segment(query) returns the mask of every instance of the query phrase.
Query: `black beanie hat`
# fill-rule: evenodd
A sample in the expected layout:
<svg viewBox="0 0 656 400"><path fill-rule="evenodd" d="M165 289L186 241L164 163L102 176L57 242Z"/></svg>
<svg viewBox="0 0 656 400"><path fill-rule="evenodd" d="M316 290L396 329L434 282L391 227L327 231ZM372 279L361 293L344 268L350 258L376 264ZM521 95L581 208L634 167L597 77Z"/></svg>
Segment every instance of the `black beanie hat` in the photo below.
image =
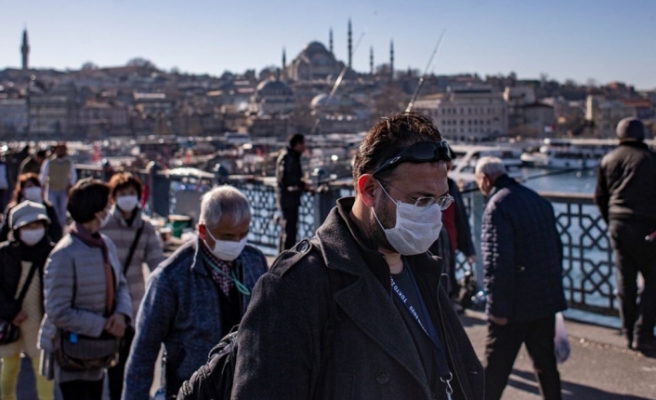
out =
<svg viewBox="0 0 656 400"><path fill-rule="evenodd" d="M641 141L645 139L645 131L643 123L638 119L634 117L628 117L623 119L618 123L617 128L617 136L619 140L636 140Z"/></svg>

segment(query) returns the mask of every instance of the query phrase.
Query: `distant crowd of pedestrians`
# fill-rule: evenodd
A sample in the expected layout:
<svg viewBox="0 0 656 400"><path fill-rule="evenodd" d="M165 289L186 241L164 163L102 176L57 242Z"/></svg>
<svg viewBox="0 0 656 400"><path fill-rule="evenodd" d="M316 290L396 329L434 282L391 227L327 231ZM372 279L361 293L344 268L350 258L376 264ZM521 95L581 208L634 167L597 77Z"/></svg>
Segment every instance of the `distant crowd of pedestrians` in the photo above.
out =
<svg viewBox="0 0 656 400"><path fill-rule="evenodd" d="M108 183L88 178L77 181L75 165L63 143L56 145L52 157L40 150L20 161L20 173L12 180L5 163L0 163L0 193L7 201L0 230L0 392L3 400L14 400L22 356L31 358L39 399L53 399L57 389L64 400L101 400L105 378L111 400L149 400L159 354L163 354L159 397L167 399L355 399L500 400L522 344L532 360L543 399L562 399L555 344L556 315L567 308L563 285L563 249L552 204L508 175L502 160L490 156L479 160L475 170L476 183L487 201L482 218L481 253L477 256L464 203L456 182L447 177L455 156L430 119L416 114L402 114L381 120L370 130L358 149L353 168L354 196L340 199L312 238L296 238L301 192L314 190L303 179L300 159L305 149L304 136L295 134L276 162L277 202L283 217L278 257L270 268L262 252L246 242L251 226L251 206L243 193L229 185L216 186L201 197L196 235L165 259L160 235L141 208L144 187L138 178L126 172L114 173ZM637 119L626 119L618 125L619 148L602 160L595 198L610 231L615 254L622 323L629 347L644 351L656 350L653 333L656 314L656 249L644 240L656 231L656 156L643 144L644 128ZM460 289L455 273L458 250L473 265L480 256L486 300L487 333L483 364L479 360L453 306ZM637 288L637 274L645 278L642 292Z"/></svg>

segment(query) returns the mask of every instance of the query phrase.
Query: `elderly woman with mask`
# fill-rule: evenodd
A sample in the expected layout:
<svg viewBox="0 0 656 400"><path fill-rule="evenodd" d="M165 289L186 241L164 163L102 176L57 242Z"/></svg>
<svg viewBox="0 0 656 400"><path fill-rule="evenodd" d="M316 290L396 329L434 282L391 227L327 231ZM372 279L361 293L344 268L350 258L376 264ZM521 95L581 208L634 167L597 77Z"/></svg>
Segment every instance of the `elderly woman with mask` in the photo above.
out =
<svg viewBox="0 0 656 400"><path fill-rule="evenodd" d="M133 311L136 315L145 292L145 285L143 265L147 264L149 271L154 270L160 262L164 260L162 244L154 227L148 218L144 216L139 206L142 194L142 185L139 179L127 172L114 174L109 183L110 200L113 204L107 224L100 230L113 241L117 248L118 257L127 280L132 300ZM119 363L108 371L110 400L120 400L122 391L125 365L134 334L133 327L127 327L119 356Z"/></svg>
<svg viewBox="0 0 656 400"><path fill-rule="evenodd" d="M0 228L0 241L6 241L10 230L9 219L9 214L14 207L26 200L38 203L44 205L47 215L51 222L49 224L46 232L50 240L56 243L62 238L62 227L59 223L57 213L53 205L45 201L42 187L37 175L33 173L26 173L19 176L14 191L12 199L8 205L5 213L4 222Z"/></svg>
<svg viewBox="0 0 656 400"><path fill-rule="evenodd" d="M0 243L0 320L12 323L19 333L17 337L0 346L0 354L3 364L0 380L0 391L3 400L16 400L16 389L21 362L21 353L31 358L35 372L38 372L39 351L37 347L38 332L43 315L43 283L42 278L44 266L50 252L54 246L46 235L47 228L51 221L47 214L45 207L41 204L24 200L10 211L8 224L11 228L11 240ZM36 373L37 392L40 400L53 399L53 387L50 381Z"/></svg>

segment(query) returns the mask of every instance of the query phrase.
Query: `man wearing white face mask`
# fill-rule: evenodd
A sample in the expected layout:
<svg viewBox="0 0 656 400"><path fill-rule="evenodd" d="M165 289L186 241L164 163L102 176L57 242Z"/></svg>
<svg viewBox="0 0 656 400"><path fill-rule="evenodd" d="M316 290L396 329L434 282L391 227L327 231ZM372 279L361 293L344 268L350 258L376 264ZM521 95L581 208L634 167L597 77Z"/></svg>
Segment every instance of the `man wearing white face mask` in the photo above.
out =
<svg viewBox="0 0 656 400"><path fill-rule="evenodd" d="M117 251L130 292L134 313L138 310L145 292L145 286L143 264L147 265L149 272L154 270L160 262L164 260L162 244L158 234L149 219L145 217L139 205L142 193L142 184L138 178L127 172L121 172L113 175L109 182L110 200L113 204L107 224L100 231L109 237L117 247ZM110 400L120 400L123 385L125 364L127 360L134 335L134 328L130 326L126 330L119 356L118 364L108 370Z"/></svg>
<svg viewBox="0 0 656 400"><path fill-rule="evenodd" d="M428 118L414 114L401 114L381 121L372 128L361 144L355 159L353 174L356 193L355 198L341 198L312 239L300 241L292 250L282 253L255 289L252 302L240 326L236 369L231 399L251 399L409 399L442 400L483 398L483 370L440 281L442 266L427 250L438 237L442 225L441 214L453 201L447 193L446 166L450 153L439 132Z"/></svg>
<svg viewBox="0 0 656 400"><path fill-rule="evenodd" d="M166 371L166 388L167 398L176 395L182 383L206 362L208 353L233 326L239 323L250 300L250 294L257 280L267 269L266 260L262 252L246 243L251 219L250 206L245 196L232 186L219 186L202 196L197 239L185 244L152 272L137 318L136 333L127 367L123 400L137 400L146 399L152 383L154 366L161 344L165 345L167 354Z"/></svg>
<svg viewBox="0 0 656 400"><path fill-rule="evenodd" d="M28 201L24 201L13 208L9 216L13 239L0 244L0 320L11 322L21 332L15 341L0 346L0 355L3 365L0 377L0 390L2 398L8 400L16 399L16 387L23 353L30 357L35 371L38 395L40 400L52 399L54 395L53 384L38 373L39 351L37 347L39 327L43 316L43 283L41 278L46 260L54 245L47 237L46 230L50 220L43 205Z"/></svg>

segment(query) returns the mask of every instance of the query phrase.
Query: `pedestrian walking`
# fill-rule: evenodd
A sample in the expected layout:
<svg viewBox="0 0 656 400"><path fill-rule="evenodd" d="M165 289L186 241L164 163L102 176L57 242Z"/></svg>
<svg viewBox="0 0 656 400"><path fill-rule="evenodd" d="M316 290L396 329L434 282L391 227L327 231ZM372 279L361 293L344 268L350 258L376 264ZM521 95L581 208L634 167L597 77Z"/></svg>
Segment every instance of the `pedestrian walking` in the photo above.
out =
<svg viewBox="0 0 656 400"><path fill-rule="evenodd" d="M314 237L300 242L294 248L279 255L272 268L259 282L238 333L238 349L232 399L411 399L416 400L483 399L483 373L481 365L440 281L442 265L426 251L437 238L442 226L442 212L453 200L448 194L446 163L449 159L448 146L430 119L414 114L401 114L381 121L372 128L359 147L353 170L355 196L340 199Z"/></svg>
<svg viewBox="0 0 656 400"><path fill-rule="evenodd" d="M45 315L39 340L42 351L43 373L54 378L65 400L101 400L105 370L116 362L119 341L132 317L130 294L114 244L107 236L100 234L99 230L110 217L108 200L109 188L102 182L90 179L82 179L71 189L68 209L74 222L68 234L60 241L52 252L45 268L44 288L45 298Z"/></svg>
<svg viewBox="0 0 656 400"><path fill-rule="evenodd" d="M36 376L36 386L39 400L52 400L54 395L53 384L39 373L38 333L43 315L43 273L45 262L54 245L46 234L48 226L51 221L43 205L25 200L11 210L8 223L11 227L12 239L0 243L0 318L2 322L2 345L0 345L0 357L2 357L2 373L0 377L0 392L3 400L16 400L16 391L21 364L21 355L29 357ZM14 341L7 341L9 329L14 329L17 333ZM5 325L10 323L12 327Z"/></svg>
<svg viewBox="0 0 656 400"><path fill-rule="evenodd" d="M154 270L164 259L162 244L158 234L150 220L145 216L139 204L142 194L142 185L139 179L127 172L122 172L114 175L109 182L110 198L112 206L107 224L101 229L101 233L110 238L117 248L118 258L127 281L132 301L132 309L134 313L138 311L145 292L145 285L143 265L147 265L149 272ZM110 400L120 400L123 387L125 366L134 336L134 326L128 325L121 345L118 364L108 370Z"/></svg>
<svg viewBox="0 0 656 400"><path fill-rule="evenodd" d="M55 147L53 156L43 162L39 178L42 187L46 187L47 199L55 208L57 212L59 222L61 226L66 226L67 222L67 215L68 191L77 182L77 175L74 161L67 155L67 147L65 143L61 142Z"/></svg>
<svg viewBox="0 0 656 400"><path fill-rule="evenodd" d="M489 400L499 400L508 381L513 365L521 346L525 344L532 361L542 397L548 400L561 400L561 383L556 361L554 343L556 314L567 308L562 281L562 246L551 204L536 193L509 177L501 159L494 157L483 157L478 161L475 172L476 181L487 202L483 216L481 241L485 275L484 283L487 294L486 312L488 317L488 328L485 353L485 398Z"/></svg>
<svg viewBox="0 0 656 400"><path fill-rule="evenodd" d="M202 196L197 239L188 242L181 247L168 259L159 265L150 277L137 317L136 333L126 369L123 400L142 400L148 398L153 378L154 367L162 343L166 350L166 364L164 369L166 398L175 397L184 381L190 378L195 371L206 362L209 351L240 321L250 301L250 294L257 280L267 269L267 262L261 251L246 243L251 221L250 206L245 196L233 186L218 186Z"/></svg>
<svg viewBox="0 0 656 400"><path fill-rule="evenodd" d="M50 220L46 234L52 242L57 243L61 238L63 234L63 229L59 222L57 213L52 204L45 200L43 190L37 175L33 173L27 173L19 176L14 191L13 196L5 211L5 217L0 227L0 241L4 241L8 239L8 235L10 231L9 215L13 208L25 201L32 201L44 205L47 215Z"/></svg>
<svg viewBox="0 0 656 400"><path fill-rule="evenodd" d="M38 175L41 171L41 167L47 156L47 150L38 150L34 155L26 158L20 165L19 170L19 174L33 173Z"/></svg>

